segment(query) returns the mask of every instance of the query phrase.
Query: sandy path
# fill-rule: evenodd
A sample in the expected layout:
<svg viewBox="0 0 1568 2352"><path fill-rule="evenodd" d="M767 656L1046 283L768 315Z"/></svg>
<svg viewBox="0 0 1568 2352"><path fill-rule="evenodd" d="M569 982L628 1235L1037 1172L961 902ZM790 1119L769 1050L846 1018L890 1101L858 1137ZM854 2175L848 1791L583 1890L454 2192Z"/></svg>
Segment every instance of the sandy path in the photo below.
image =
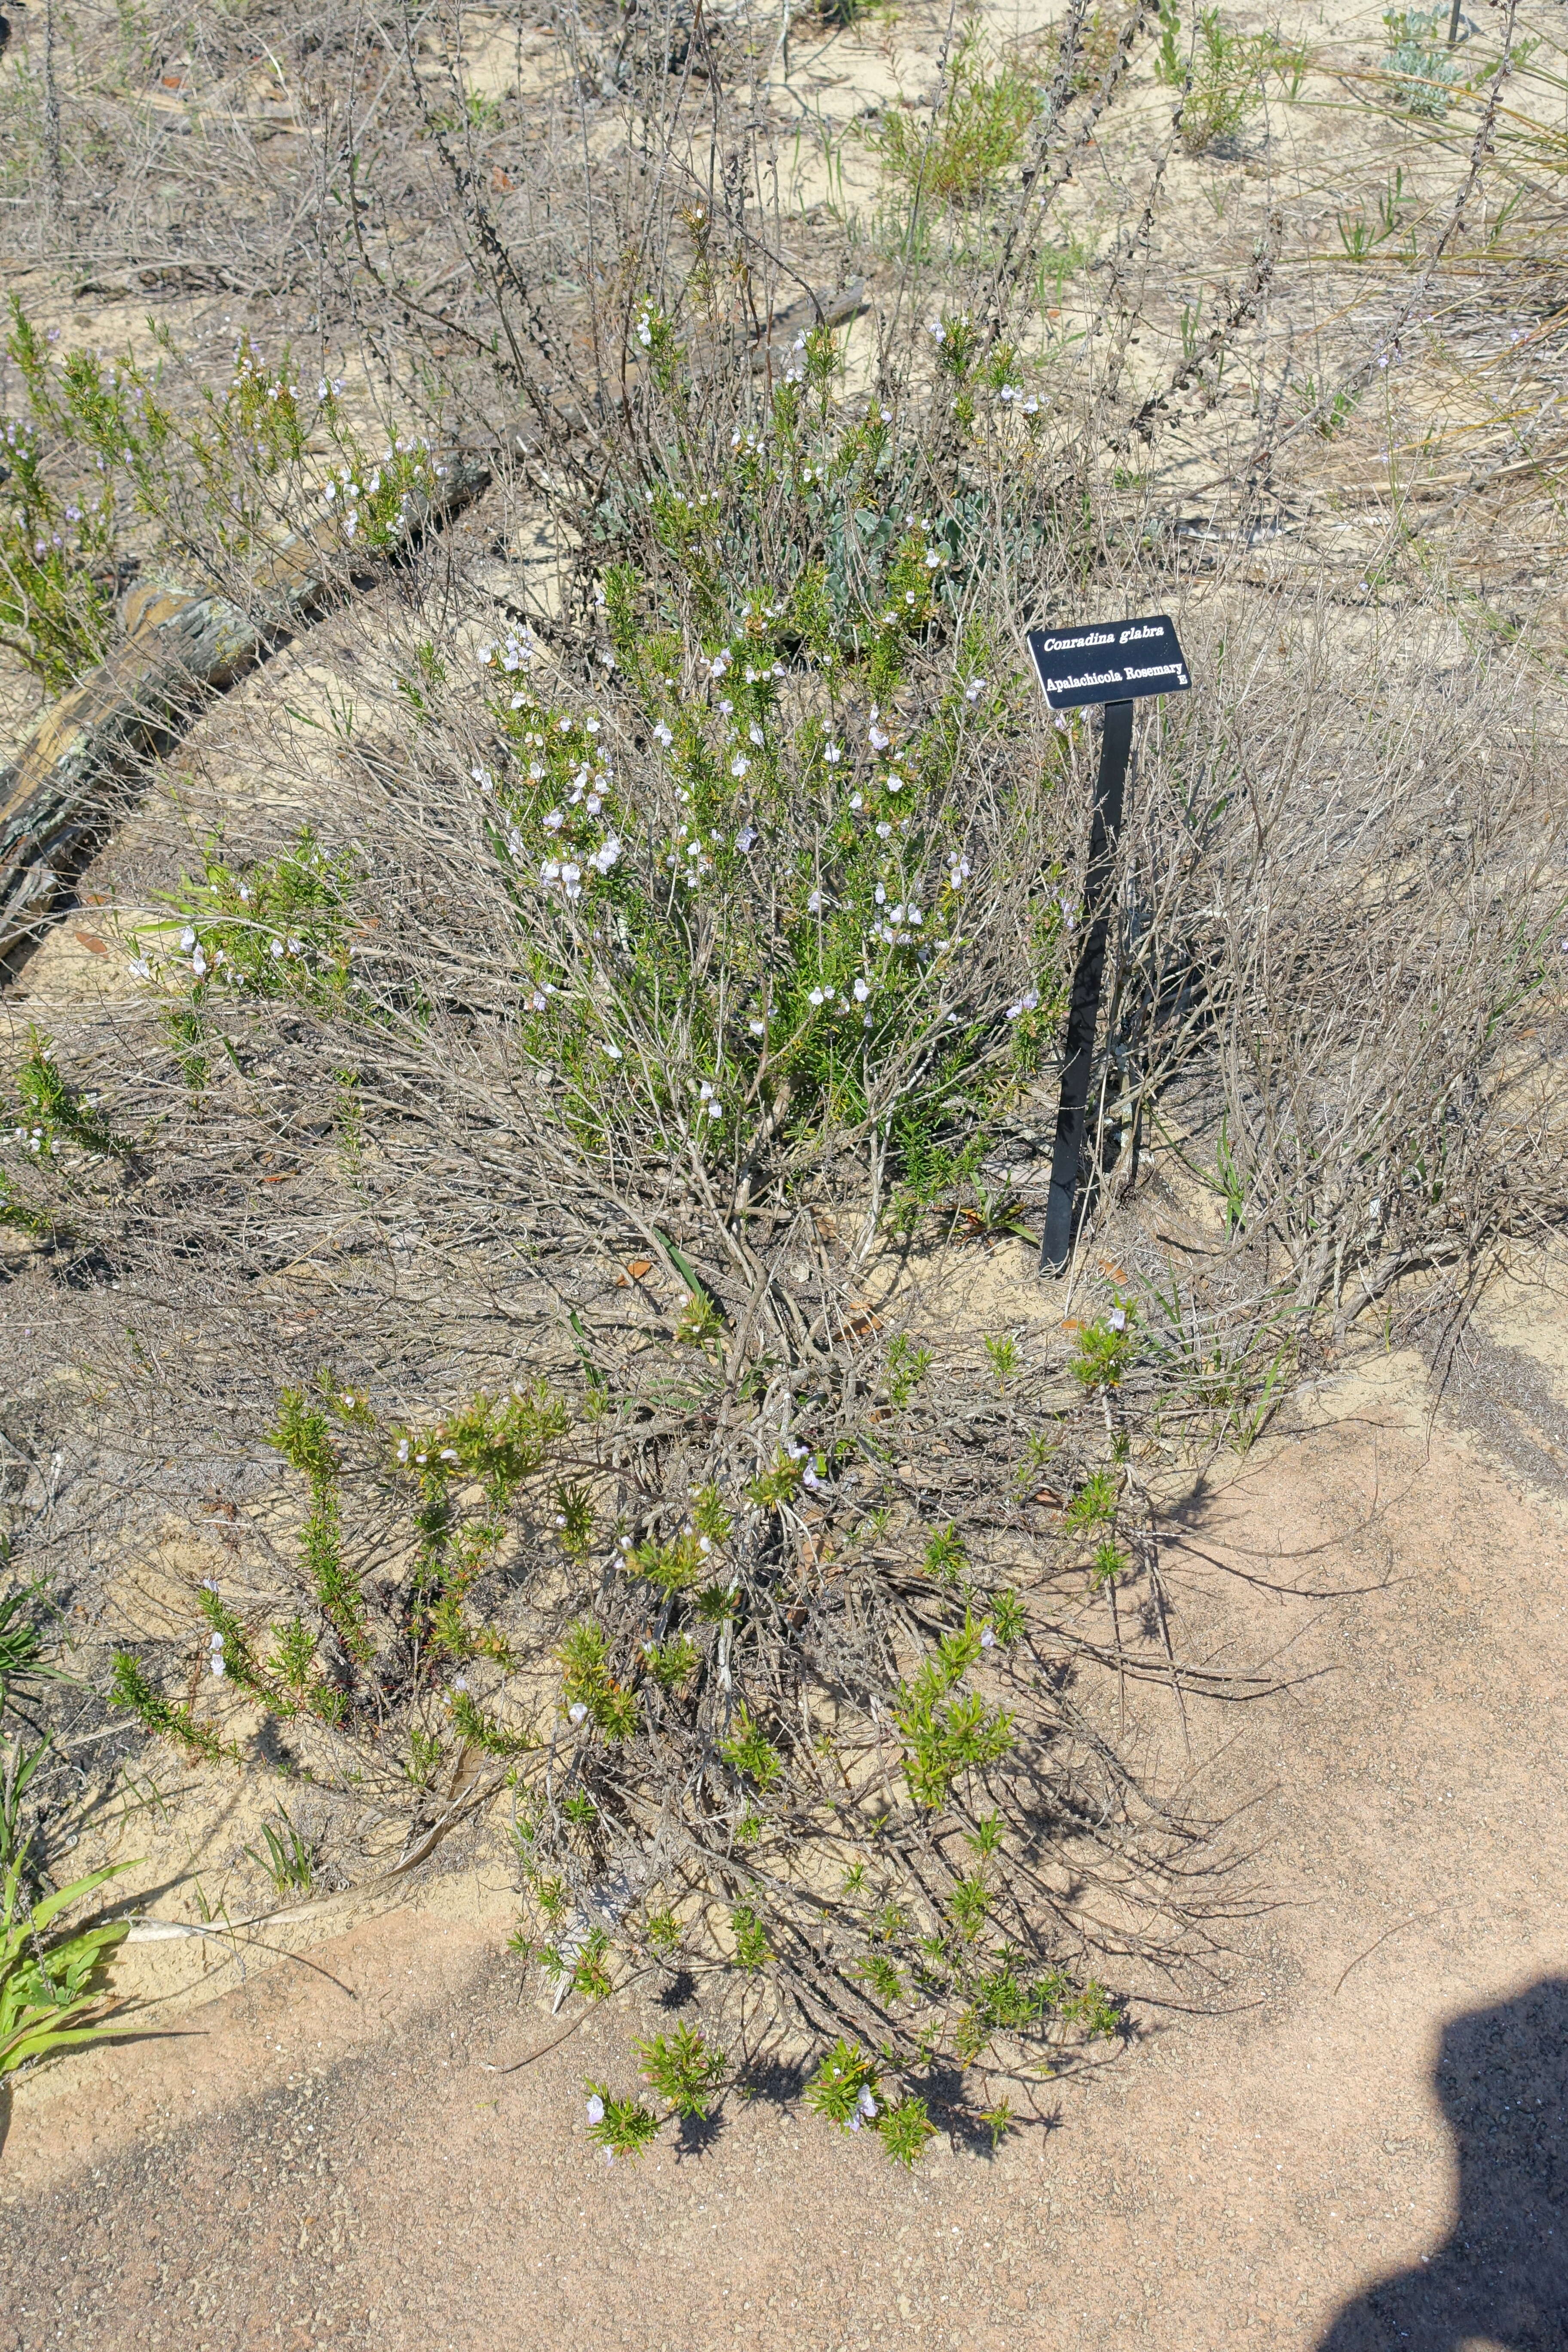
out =
<svg viewBox="0 0 1568 2352"><path fill-rule="evenodd" d="M1092 2081L1044 2093L1051 2127L1022 2131L994 2157L945 2146L909 2179L784 2098L731 2099L716 2129L609 2171L583 2137L583 2076L630 2080L629 2040L648 2017L636 1994L585 2019L570 2039L526 1996L476 1888L473 1920L412 1910L365 1926L186 2017L180 2037L88 2058L22 2086L0 2175L4 2347L377 2344L388 2347L1560 2347L1567 2343L1568 1845L1562 1802L1568 1586L1558 1506L1453 1427L1426 1433L1420 1367L1397 1358L1373 1379L1341 1380L1310 1402L1320 1423L1244 1466L1191 1512L1181 1568L1187 1643L1328 1671L1251 1709L1216 1710L1194 1727L1215 1801L1263 1791L1251 1816L1268 1884L1289 1900L1268 1915L1225 2017L1143 2013L1148 2036ZM1298 1597L1219 1575L1221 1557ZM1358 2302L1376 2280L1403 2273L1389 2295Z"/></svg>

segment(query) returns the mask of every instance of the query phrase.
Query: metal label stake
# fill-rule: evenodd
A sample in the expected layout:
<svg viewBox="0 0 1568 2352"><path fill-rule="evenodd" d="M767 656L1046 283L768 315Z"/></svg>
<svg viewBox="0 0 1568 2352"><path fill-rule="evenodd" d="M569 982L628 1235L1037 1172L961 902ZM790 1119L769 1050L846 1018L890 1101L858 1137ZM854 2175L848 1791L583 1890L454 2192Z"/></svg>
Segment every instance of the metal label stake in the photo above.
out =
<svg viewBox="0 0 1568 2352"><path fill-rule="evenodd" d="M1190 678L1173 625L1165 615L1125 622L1028 633L1027 642L1050 708L1058 710L1102 704L1103 730L1094 802L1084 900L1087 921L1070 994L1062 1077L1041 1256L1041 1271L1061 1276L1070 1263L1075 1210L1111 909L1116 856L1131 745L1134 699L1188 689Z"/></svg>

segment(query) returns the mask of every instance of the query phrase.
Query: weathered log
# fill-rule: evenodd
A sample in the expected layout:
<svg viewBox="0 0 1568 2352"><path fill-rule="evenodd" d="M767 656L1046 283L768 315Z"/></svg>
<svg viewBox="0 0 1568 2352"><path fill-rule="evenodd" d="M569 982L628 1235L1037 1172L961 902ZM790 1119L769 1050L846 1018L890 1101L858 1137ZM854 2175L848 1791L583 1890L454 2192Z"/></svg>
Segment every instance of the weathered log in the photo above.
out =
<svg viewBox="0 0 1568 2352"><path fill-rule="evenodd" d="M0 771L0 957L38 934L52 904L108 819L116 795L150 753L169 748L213 694L224 690L327 604L342 584L344 552L326 520L283 543L260 569L245 608L219 595L166 583L138 583L121 601L124 644L45 715L15 762ZM412 500L391 557L471 502L489 480L489 468L479 457L451 458L430 497Z"/></svg>

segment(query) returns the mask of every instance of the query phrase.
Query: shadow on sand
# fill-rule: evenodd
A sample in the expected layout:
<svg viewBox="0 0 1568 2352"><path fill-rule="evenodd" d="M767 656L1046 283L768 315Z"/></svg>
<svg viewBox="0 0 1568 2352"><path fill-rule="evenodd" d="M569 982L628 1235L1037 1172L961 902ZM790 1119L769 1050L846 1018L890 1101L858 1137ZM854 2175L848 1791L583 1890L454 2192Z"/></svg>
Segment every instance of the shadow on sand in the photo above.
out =
<svg viewBox="0 0 1568 2352"><path fill-rule="evenodd" d="M1456 2143L1458 2212L1451 2234L1428 2258L1372 2287L1342 2309L1319 2344L1318 2352L1385 2352L1385 2347L1408 2347L1411 2352L1460 2352L1495 2345L1507 2352L1565 2352L1568 2337L1568 1978L1542 1979L1511 2001L1466 2013L1444 2030L1435 2085Z"/></svg>

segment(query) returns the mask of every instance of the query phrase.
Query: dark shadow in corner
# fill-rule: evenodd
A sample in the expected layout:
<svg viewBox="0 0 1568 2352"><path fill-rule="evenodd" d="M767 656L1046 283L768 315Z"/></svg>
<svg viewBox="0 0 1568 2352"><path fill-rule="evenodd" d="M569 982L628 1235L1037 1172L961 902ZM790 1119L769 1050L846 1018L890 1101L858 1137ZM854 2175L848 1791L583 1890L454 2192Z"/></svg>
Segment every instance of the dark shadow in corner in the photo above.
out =
<svg viewBox="0 0 1568 2352"><path fill-rule="evenodd" d="M1405 2346L1412 2352L1456 2352L1477 2342L1504 2347L1504 2352L1562 2352L1568 2344L1568 1978L1542 1979L1511 2001L1467 2013L1445 2029L1435 2078L1437 2094L1456 2140L1458 2211L1451 2234L1430 2257L1370 2289L1342 2309L1318 2346L1318 2352L1380 2352Z"/></svg>

